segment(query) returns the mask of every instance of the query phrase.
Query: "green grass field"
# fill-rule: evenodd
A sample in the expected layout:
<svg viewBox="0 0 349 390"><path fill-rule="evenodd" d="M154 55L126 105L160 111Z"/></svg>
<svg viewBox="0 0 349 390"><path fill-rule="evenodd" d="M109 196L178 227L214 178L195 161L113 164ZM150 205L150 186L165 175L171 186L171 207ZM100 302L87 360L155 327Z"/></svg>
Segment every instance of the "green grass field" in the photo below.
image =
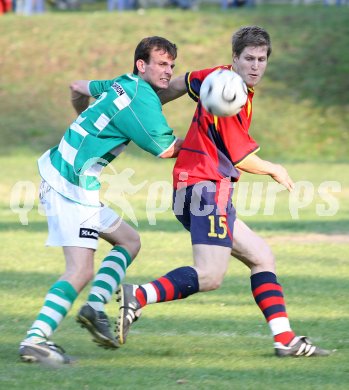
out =
<svg viewBox="0 0 349 390"><path fill-rule="evenodd" d="M320 359L279 359L274 356L268 328L250 293L248 270L238 262L233 260L222 288L213 292L197 295L183 301L149 306L138 323L133 326L127 345L117 351L106 351L92 343L86 331L79 328L74 319L75 313L87 295L87 290L83 292L56 335L54 340L79 360L74 366L55 370L44 367L20 363L17 353L18 344L40 307L47 288L63 270L63 260L60 248L45 248L46 222L38 213L36 207L28 213L29 223L26 227L19 223L19 215L9 209L9 195L14 184L21 179L38 183L35 156L25 156L18 159L14 157L1 157L0 163L7 168L8 175L4 177L1 186L0 205L2 242L0 254L2 310L1 321L0 377L3 388L12 389L130 389L171 389L181 385L187 389L247 389L262 388L293 389L301 383L303 389L347 389L348 369L348 264L349 242L348 236L349 184L347 173L348 164L336 164L329 166L310 164L294 164L288 166L295 180L311 181L316 189L324 179L341 182L342 192L333 194L339 204L339 211L332 217L318 217L315 212L317 204L327 204L317 195L308 206L299 210L299 219L291 219L287 193L278 194L274 215L265 217L262 207L258 214L243 219L269 241L277 257L279 278L284 288L292 325L298 333L308 335L324 347L337 350L331 357ZM139 256L129 270L126 280L130 282L145 282L163 274L172 268L191 263L191 251L189 237L175 220L170 210L157 214L157 225L149 225L149 216L145 211L150 185L158 179L168 181L172 163L152 160L141 154L138 158L126 154L114 165L118 172L130 167L136 171L132 179L133 185L148 179L147 186L131 198L141 234L143 246ZM96 267L108 250L108 245L101 243L96 259ZM117 307L115 302L108 306L108 312L112 317L116 317ZM251 178L246 174L243 183Z"/></svg>
<svg viewBox="0 0 349 390"><path fill-rule="evenodd" d="M0 292L0 389L25 390L184 389L316 389L348 389L349 340L348 335L349 251L348 74L348 9L344 7L258 7L254 9L233 9L224 14L219 10L203 10L197 13L174 10L148 10L143 16L133 12L107 14L102 12L65 14L61 13L29 18L7 15L0 20L0 45L2 49L0 65L0 164L3 168L0 190ZM116 351L107 351L96 346L74 320L75 313L88 295L85 289L55 336L55 341L77 359L76 364L58 369L20 363L18 355L18 345L40 308L47 290L63 270L64 264L61 248L44 248L47 231L45 218L38 212L36 199L39 180L35 160L48 147L58 141L68 123L74 116L69 100L67 85L76 78L106 78L131 69L132 61L130 54L138 40L145 35L166 35L180 46L177 75L194 67L230 61L229 50L230 35L239 25L258 23L270 30L275 45L267 76L257 91L253 132L261 147L261 156L284 162L300 191L292 197L284 191L276 194L274 208L267 202L268 179L245 174L234 195L240 217L269 242L277 258L279 281L283 284L291 324L298 334L307 335L324 348L337 350L331 357L320 359L279 359L274 356L269 330L251 295L248 269L233 259L222 288L214 292L199 294L182 301L148 306L132 329L127 344ZM133 168L132 184L146 183L143 189L127 199L132 203L142 240L142 250L128 272L126 282L142 283L162 275L175 267L192 263L189 236L176 221L169 207L160 212L160 193L152 209L146 206L152 199L152 185L162 179L169 187L173 161L157 161L131 146L111 167L119 173L128 168ZM184 98L164 108L171 124L183 134L189 122L193 106ZM110 247L101 242L96 258L96 268ZM16 185L27 189L16 202L14 189ZM114 301L107 308L111 317L116 317L117 307ZM252 193L252 186L260 182L261 193ZM325 181L331 186L321 192ZM246 197L242 194L249 184Z"/></svg>

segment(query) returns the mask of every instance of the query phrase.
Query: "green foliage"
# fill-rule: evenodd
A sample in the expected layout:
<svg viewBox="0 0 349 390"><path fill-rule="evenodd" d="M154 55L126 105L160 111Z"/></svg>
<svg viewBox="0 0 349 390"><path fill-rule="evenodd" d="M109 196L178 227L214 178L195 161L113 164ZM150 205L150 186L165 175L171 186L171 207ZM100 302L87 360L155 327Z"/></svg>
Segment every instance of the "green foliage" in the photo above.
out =
<svg viewBox="0 0 349 390"><path fill-rule="evenodd" d="M261 152L262 157L290 161L347 161L349 138L348 124L349 119L348 100L349 83L348 72L349 55L347 51L349 30L348 19L349 11L348 7L318 7L260 6L253 8L229 9L225 12L212 7L195 12L172 9L148 9L143 12L131 11L120 13L95 12L53 13L27 18L8 14L0 21L0 45L2 49L0 80L0 135L5 141L0 146L1 153L15 153L19 150L27 149L40 153L48 147L58 142L64 130L75 115L70 105L68 84L74 79L110 78L133 69L133 49L140 39L149 35L162 35L177 43L179 48L176 70L176 76L192 69L207 67L231 61L231 34L242 25L260 24L269 30L273 43L273 52L265 78L257 88L254 109L252 133L262 147ZM169 122L179 135L184 135L192 117L194 106L187 96L164 107Z"/></svg>

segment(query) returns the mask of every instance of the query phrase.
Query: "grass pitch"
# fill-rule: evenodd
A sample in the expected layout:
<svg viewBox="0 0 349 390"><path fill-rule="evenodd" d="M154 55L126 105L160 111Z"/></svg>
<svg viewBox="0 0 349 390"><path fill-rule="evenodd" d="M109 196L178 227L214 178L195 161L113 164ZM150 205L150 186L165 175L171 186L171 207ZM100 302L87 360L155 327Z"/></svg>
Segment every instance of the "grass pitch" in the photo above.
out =
<svg viewBox="0 0 349 390"><path fill-rule="evenodd" d="M20 180L28 180L38 184L35 156L0 158L0 164L6 165L8 174L1 183L0 202L2 244L0 249L1 289L0 377L2 388L35 390L54 389L176 389L179 385L186 389L294 389L301 383L303 389L347 389L348 337L348 264L349 242L348 201L349 183L346 173L348 165L336 164L327 167L326 179L341 182L342 192L334 194L341 206L335 216L319 218L314 211L316 205L324 201L319 196L300 211L298 220L293 220L289 213L288 193L279 193L274 216L264 216L262 208L258 214L243 219L269 241L277 258L279 280L283 285L291 324L297 333L308 335L317 343L325 348L338 350L331 357L316 359L279 359L274 357L271 337L264 319L254 302L250 291L248 270L234 259L221 289L210 293L198 294L185 300L148 306L139 321L133 326L126 345L116 351L108 351L97 347L86 332L73 320L76 312L87 296L88 289L84 290L53 339L78 360L75 364L57 369L20 363L17 352L18 345L40 308L47 290L63 269L63 257L59 248L45 248L46 222L35 207L28 213L28 226L19 223L19 214L9 209L10 195L14 184ZM126 281L140 283L151 280L175 267L191 263L191 249L188 235L175 220L170 209L157 213L156 225L150 225L145 206L151 184L157 179L167 181L170 176L172 161L158 162L142 154L136 158L126 152L114 167L119 172L130 166L135 172L131 182L135 184L149 180L143 190L129 198L134 208L143 245L141 252L129 269ZM295 164L288 167L295 181L312 181L315 187L325 178L317 173L324 167L314 164ZM96 268L110 247L102 242L96 256ZM118 306L112 301L107 310L112 318L116 316ZM244 182L253 178L248 175L244 175Z"/></svg>

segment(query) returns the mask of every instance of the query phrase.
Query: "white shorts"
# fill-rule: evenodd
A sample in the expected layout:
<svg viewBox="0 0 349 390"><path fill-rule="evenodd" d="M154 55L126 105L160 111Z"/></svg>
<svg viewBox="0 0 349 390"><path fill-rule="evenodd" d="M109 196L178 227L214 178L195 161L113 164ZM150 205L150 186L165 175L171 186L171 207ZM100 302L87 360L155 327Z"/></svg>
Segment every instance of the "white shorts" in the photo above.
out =
<svg viewBox="0 0 349 390"><path fill-rule="evenodd" d="M118 214L107 206L93 207L85 206L70 200L66 198L47 185L47 183L43 182L40 189L40 201L44 208L48 223L48 238L46 242L46 246L74 246L88 248L97 249L98 243L99 233L106 231L110 228L119 217Z"/></svg>

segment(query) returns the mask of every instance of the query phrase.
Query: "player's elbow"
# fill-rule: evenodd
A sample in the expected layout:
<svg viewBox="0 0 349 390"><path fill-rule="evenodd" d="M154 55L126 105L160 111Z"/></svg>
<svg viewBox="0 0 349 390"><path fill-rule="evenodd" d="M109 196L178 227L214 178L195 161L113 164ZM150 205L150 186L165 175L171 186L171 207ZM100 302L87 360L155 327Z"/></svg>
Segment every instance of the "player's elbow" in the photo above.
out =
<svg viewBox="0 0 349 390"><path fill-rule="evenodd" d="M175 143L168 149L159 156L161 158L176 158L178 155L180 150L183 143L183 140L181 139L176 139Z"/></svg>

